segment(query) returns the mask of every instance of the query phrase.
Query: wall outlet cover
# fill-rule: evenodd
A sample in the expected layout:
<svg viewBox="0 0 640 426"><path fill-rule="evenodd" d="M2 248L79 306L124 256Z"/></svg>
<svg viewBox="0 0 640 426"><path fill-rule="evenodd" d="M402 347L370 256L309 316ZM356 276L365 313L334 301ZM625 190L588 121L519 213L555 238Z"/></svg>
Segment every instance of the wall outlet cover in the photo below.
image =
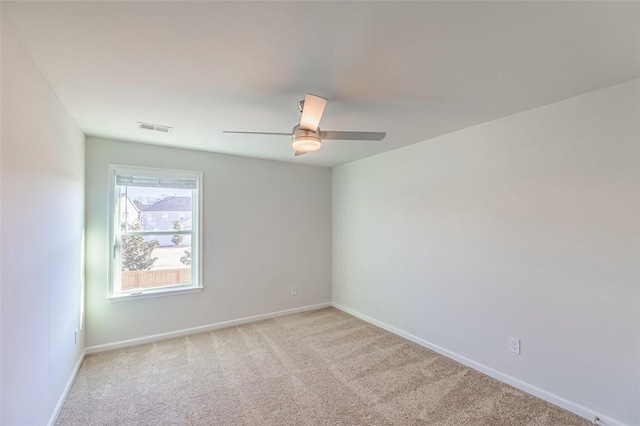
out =
<svg viewBox="0 0 640 426"><path fill-rule="evenodd" d="M520 345L520 339L509 337L509 351L510 351L517 354L521 354Z"/></svg>

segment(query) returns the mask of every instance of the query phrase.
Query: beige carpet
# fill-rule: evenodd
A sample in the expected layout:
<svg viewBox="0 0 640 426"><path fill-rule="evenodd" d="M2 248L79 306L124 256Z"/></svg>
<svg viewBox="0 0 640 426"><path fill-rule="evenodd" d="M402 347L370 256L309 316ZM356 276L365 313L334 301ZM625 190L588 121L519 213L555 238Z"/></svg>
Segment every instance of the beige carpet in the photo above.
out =
<svg viewBox="0 0 640 426"><path fill-rule="evenodd" d="M180 338L87 356L59 416L58 425L455 425L590 425L588 421L488 377L449 359L335 309L328 308Z"/></svg>

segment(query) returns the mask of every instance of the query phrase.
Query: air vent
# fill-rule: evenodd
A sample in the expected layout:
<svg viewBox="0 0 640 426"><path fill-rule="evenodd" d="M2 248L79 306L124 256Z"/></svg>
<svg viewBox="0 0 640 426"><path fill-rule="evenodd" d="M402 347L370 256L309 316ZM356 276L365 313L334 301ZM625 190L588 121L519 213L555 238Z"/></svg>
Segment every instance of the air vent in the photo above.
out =
<svg viewBox="0 0 640 426"><path fill-rule="evenodd" d="M152 130L167 133L171 132L173 129L173 127L169 126L153 124L150 123L138 122L139 126L139 128L148 130Z"/></svg>

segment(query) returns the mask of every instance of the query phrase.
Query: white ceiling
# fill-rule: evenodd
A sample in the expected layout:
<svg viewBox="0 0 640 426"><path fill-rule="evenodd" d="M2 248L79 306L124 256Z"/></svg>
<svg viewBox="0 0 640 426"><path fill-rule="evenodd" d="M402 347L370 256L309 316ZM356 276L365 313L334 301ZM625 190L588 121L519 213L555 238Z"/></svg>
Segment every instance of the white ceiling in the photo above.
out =
<svg viewBox="0 0 640 426"><path fill-rule="evenodd" d="M161 2L84 2L2 2L2 19L9 24L82 129L88 134L218 152L325 166L338 165L494 119L639 77L640 73L640 2ZM226 135L223 130L287 132L300 120L296 104L308 91L330 100L321 124L323 130L387 131L387 138L383 142L327 141L320 152L294 158L289 138L282 136ZM137 121L173 126L174 133L162 134L137 128Z"/></svg>

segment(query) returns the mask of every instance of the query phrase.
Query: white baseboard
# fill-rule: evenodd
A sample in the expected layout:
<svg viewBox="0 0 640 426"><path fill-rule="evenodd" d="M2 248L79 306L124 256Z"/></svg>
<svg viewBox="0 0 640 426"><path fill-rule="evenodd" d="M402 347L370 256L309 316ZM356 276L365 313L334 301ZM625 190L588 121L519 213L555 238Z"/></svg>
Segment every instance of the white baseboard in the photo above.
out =
<svg viewBox="0 0 640 426"><path fill-rule="evenodd" d="M54 426L57 420L63 405L66 399L81 366L84 360L86 353L86 348L81 354L71 375L56 405L48 423L48 426Z"/></svg>
<svg viewBox="0 0 640 426"><path fill-rule="evenodd" d="M592 422L596 416L601 420L596 425L605 426L629 426L628 424L598 413L590 409L572 401L566 399L533 385L506 374L453 352L382 322L342 305L332 302L332 306L365 321L443 355L473 369L483 373L495 379L510 385L529 394L533 395L550 403L563 408Z"/></svg>
<svg viewBox="0 0 640 426"><path fill-rule="evenodd" d="M331 306L331 302L324 303L264 314L232 320L201 326L169 332L111 343L87 347L85 351L87 355L136 345L142 344L184 336L197 333L210 331L234 326L281 316L319 309Z"/></svg>

